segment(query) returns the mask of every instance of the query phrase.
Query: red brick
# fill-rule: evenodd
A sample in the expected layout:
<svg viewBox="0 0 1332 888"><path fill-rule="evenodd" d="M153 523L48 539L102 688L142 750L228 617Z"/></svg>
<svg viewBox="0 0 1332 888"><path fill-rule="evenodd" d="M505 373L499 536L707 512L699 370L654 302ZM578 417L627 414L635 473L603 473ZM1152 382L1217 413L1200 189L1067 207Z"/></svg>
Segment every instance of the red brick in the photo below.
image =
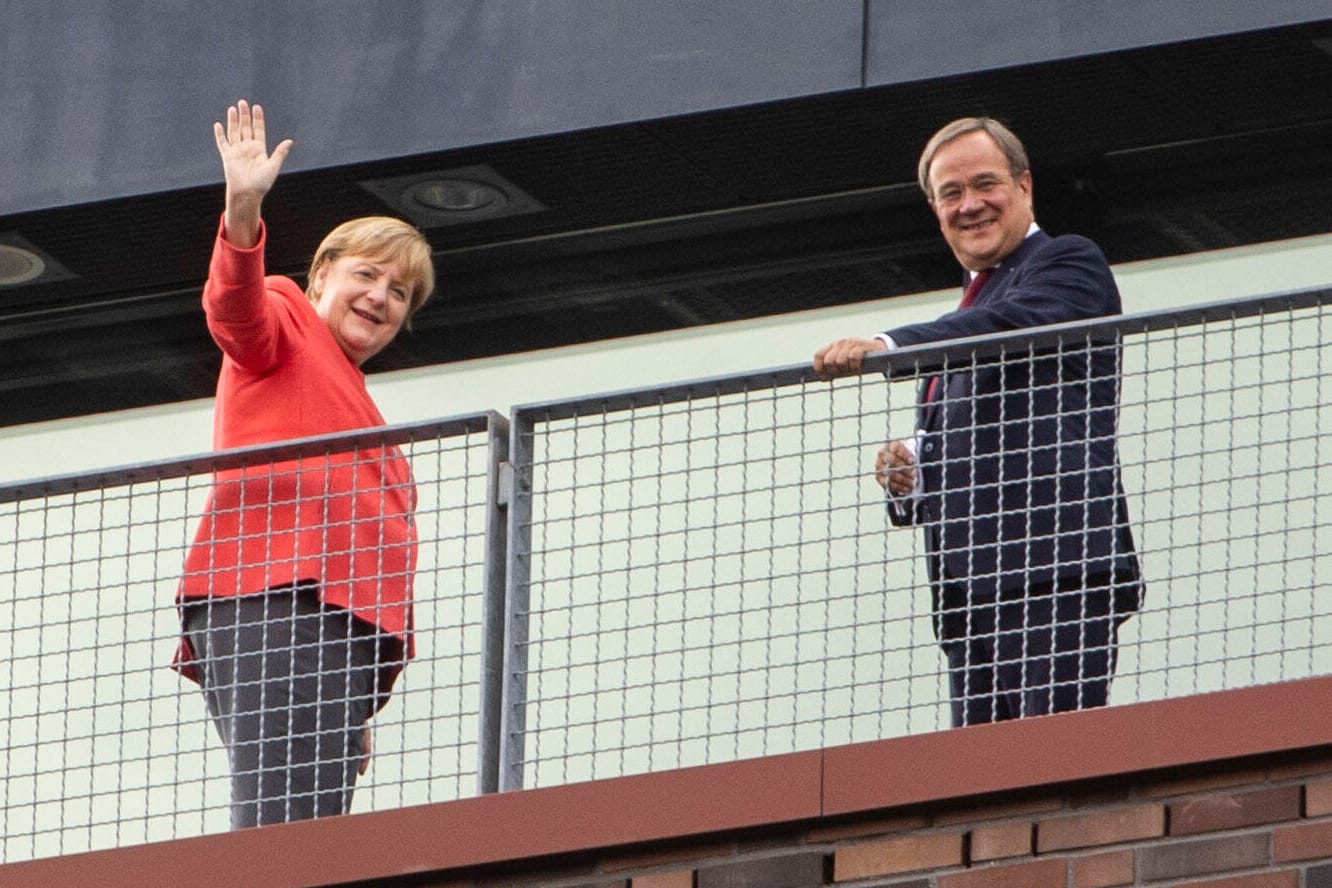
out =
<svg viewBox="0 0 1332 888"><path fill-rule="evenodd" d="M1026 821L1013 821L1008 823L994 824L978 827L971 833L971 860L981 862L1021 856L1030 856L1033 852L1033 825Z"/></svg>
<svg viewBox="0 0 1332 888"><path fill-rule="evenodd" d="M1134 877L1134 854L1132 850L1105 852L1072 859L1072 879L1070 884L1075 888L1108 888L1132 884Z"/></svg>
<svg viewBox="0 0 1332 888"><path fill-rule="evenodd" d="M1320 780L1306 784L1305 790L1305 816L1314 817L1332 814L1332 780Z"/></svg>
<svg viewBox="0 0 1332 888"><path fill-rule="evenodd" d="M1299 819L1300 809L1300 787L1296 785L1216 795L1180 801L1169 806L1169 834L1174 835L1189 835Z"/></svg>
<svg viewBox="0 0 1332 888"><path fill-rule="evenodd" d="M820 888L824 883L825 856L818 852L804 852L773 857L747 859L709 867L701 867L697 870L695 888Z"/></svg>
<svg viewBox="0 0 1332 888"><path fill-rule="evenodd" d="M1232 836L1159 844L1142 847L1137 850L1138 874L1143 882L1160 881L1261 867L1268 865L1269 837L1265 834L1242 834Z"/></svg>
<svg viewBox="0 0 1332 888"><path fill-rule="evenodd" d="M962 865L962 833L946 833L904 837L837 847L834 856L834 881L843 881L881 875Z"/></svg>
<svg viewBox="0 0 1332 888"><path fill-rule="evenodd" d="M1325 754L1320 756L1280 765L1273 766L1270 770L1268 779L1274 782L1287 779L1302 779L1314 777L1332 775L1332 755Z"/></svg>
<svg viewBox="0 0 1332 888"><path fill-rule="evenodd" d="M867 820L863 819L825 826L820 826L810 829L806 834L806 842L814 844L837 841L843 839L907 832L925 827L929 824L924 817L916 815L909 816L881 817Z"/></svg>
<svg viewBox="0 0 1332 888"><path fill-rule="evenodd" d="M1021 864L990 866L969 870L965 872L940 875L937 879L938 888L1065 888L1067 865L1061 858Z"/></svg>
<svg viewBox="0 0 1332 888"><path fill-rule="evenodd" d="M644 869L684 862L721 858L733 858L736 851L736 845L732 842L701 845L684 845L676 847L663 847L637 854L609 856L602 859L600 871L610 873L633 869Z"/></svg>
<svg viewBox="0 0 1332 888"><path fill-rule="evenodd" d="M1037 827L1037 848L1040 853L1084 847L1113 844L1163 836L1165 831L1165 808L1160 803L1097 811L1082 815L1063 817L1040 821Z"/></svg>
<svg viewBox="0 0 1332 888"><path fill-rule="evenodd" d="M1299 888L1299 871L1286 871L1284 872L1271 872L1207 880L1188 883L1188 888Z"/></svg>
<svg viewBox="0 0 1332 888"><path fill-rule="evenodd" d="M1120 805L1134 800L1135 795L1132 785L1127 782L1111 782L1080 789L1076 795L1068 800L1070 810L1087 810Z"/></svg>
<svg viewBox="0 0 1332 888"><path fill-rule="evenodd" d="M973 824L983 821L1027 816L1060 811L1066 807L1064 800L1058 796L1032 798L1014 802L1002 802L985 805L977 805L954 808L938 814L935 818L934 823L941 826L948 825Z"/></svg>
<svg viewBox="0 0 1332 888"><path fill-rule="evenodd" d="M795 853L796 847L805 844L799 837L786 833L780 834L763 834L737 836L735 858L751 858Z"/></svg>
<svg viewBox="0 0 1332 888"><path fill-rule="evenodd" d="M1273 859L1278 862L1283 862L1332 857L1332 822L1320 822L1275 829L1272 835Z"/></svg>
<svg viewBox="0 0 1332 888"><path fill-rule="evenodd" d="M642 876L638 876L631 879L630 884L631 888L693 888L693 870L688 870L679 871Z"/></svg>
<svg viewBox="0 0 1332 888"><path fill-rule="evenodd" d="M1144 784L1136 788L1136 795L1141 798L1161 798L1264 783L1268 777L1268 770L1260 765L1245 769L1232 769L1172 778Z"/></svg>

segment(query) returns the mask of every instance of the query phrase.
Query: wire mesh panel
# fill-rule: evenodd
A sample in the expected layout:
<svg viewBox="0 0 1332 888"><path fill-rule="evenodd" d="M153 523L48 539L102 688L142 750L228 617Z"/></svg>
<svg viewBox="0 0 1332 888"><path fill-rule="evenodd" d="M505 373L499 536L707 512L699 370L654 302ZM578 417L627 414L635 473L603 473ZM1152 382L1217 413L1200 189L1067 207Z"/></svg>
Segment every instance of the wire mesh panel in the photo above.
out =
<svg viewBox="0 0 1332 888"><path fill-rule="evenodd" d="M417 564L414 579L416 657L405 667L386 706L374 716L372 764L356 786L353 812L451 799L475 793L480 633L491 451L485 416L269 448L252 448L183 462L39 482L0 490L0 847L0 860L11 861L227 830L231 767L198 687L169 668L182 631L175 600L189 549L215 480L229 475L278 485L284 475L275 466L333 466L372 448L398 448L409 464L416 501Z"/></svg>
<svg viewBox="0 0 1332 888"><path fill-rule="evenodd" d="M515 413L515 434L532 438L531 477L531 534L523 785L539 785L776 753L933 728L937 724L938 672L929 646L928 593L915 578L920 564L912 538L886 535L883 503L861 451L884 437L891 415L911 405L911 381L890 384L868 377L832 387L792 376L676 396L645 392L618 403L599 401Z"/></svg>
<svg viewBox="0 0 1332 888"><path fill-rule="evenodd" d="M1135 513L1149 582L1147 608L1125 627L1133 643L1124 649L1114 695L1121 702L1172 697L1332 672L1332 607L1324 591L1332 576L1332 515L1325 503L1332 492L1332 323L1324 291L1313 305L1256 302L1229 316L1222 308L1125 340L1126 375L1119 438L1126 457L1126 484L1137 492Z"/></svg>
<svg viewBox="0 0 1332 888"><path fill-rule="evenodd" d="M1126 703L1332 672L1332 607L1318 597L1332 559L1332 523L1317 502L1332 489L1323 431L1329 430L1326 292L995 337L938 348L915 347L869 363L866 374L825 384L799 368L522 408L514 413L515 463L530 550L509 563L522 592L512 599L511 661L520 671L506 706L523 711L510 740L511 785L539 786L938 730L950 724L949 673L936 636L924 533L891 525L874 471L875 453L889 437L914 438L920 383L944 366L954 375L998 371L1035 380L1034 365L1112 353L1121 390L1117 436L1069 432L1096 409L1063 397L1049 418L1057 445L1051 478L1023 475L1024 495L1054 479L1065 489L1050 530L1032 530L1028 550L1066 538L1069 509L1085 514L1115 500L1089 491L1100 481L1072 464L1096 448L1116 448L1128 515L1108 519L1133 533L1145 588L1145 608L1121 625L1110 703ZM1034 465L1037 444L1005 451L1016 400L1044 398L1044 383L1030 382L965 434L1001 440L995 459ZM966 493L972 534L985 518L980 482ZM999 562L995 575L1038 571ZM995 482L996 502L1015 491Z"/></svg>

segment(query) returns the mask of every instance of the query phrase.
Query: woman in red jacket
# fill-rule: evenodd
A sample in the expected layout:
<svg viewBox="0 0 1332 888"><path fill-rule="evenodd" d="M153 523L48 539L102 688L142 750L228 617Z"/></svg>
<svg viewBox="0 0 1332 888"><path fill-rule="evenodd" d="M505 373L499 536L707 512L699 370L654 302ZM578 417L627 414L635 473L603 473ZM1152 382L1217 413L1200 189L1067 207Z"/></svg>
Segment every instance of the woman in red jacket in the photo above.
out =
<svg viewBox="0 0 1332 888"><path fill-rule="evenodd" d="M186 563L178 595L183 631L176 667L203 686L206 704L231 758L233 828L345 813L369 755L368 718L383 705L404 660L411 655L411 586L416 557L415 492L408 463L395 446L329 454L219 472ZM268 153L262 108L241 100L214 129L226 181L226 203L202 298L209 330L224 354L214 415L214 447L224 449L385 425L367 391L360 365L387 345L430 294L435 283L429 244L416 228L390 217L366 217L341 224L327 236L314 255L305 292L287 277L264 275L265 230L260 209L292 145L285 139Z"/></svg>

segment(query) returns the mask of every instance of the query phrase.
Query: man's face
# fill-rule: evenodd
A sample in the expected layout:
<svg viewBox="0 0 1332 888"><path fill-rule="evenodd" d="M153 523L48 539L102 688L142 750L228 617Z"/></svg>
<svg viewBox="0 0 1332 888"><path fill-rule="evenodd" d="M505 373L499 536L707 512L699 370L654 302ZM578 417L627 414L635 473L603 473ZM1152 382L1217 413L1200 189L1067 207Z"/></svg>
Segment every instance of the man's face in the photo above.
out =
<svg viewBox="0 0 1332 888"><path fill-rule="evenodd" d="M989 135L982 131L972 131L948 142L937 151L927 172L932 195L930 204L939 220L942 233L961 265L973 272L997 265L1022 243L1033 220L1031 172L1025 171L1015 179L1001 149Z"/></svg>

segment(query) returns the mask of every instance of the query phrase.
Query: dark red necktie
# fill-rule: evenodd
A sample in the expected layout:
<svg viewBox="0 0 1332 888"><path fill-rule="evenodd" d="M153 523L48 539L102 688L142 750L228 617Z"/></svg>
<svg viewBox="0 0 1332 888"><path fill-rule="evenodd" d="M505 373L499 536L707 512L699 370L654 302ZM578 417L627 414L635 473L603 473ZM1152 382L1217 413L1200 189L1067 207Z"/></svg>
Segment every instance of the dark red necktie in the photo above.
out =
<svg viewBox="0 0 1332 888"><path fill-rule="evenodd" d="M975 275L966 288L962 299L957 310L964 310L972 305L980 292L993 273L993 269L984 269ZM936 394L940 378L939 374L930 379L925 399L926 403L932 402Z"/></svg>

